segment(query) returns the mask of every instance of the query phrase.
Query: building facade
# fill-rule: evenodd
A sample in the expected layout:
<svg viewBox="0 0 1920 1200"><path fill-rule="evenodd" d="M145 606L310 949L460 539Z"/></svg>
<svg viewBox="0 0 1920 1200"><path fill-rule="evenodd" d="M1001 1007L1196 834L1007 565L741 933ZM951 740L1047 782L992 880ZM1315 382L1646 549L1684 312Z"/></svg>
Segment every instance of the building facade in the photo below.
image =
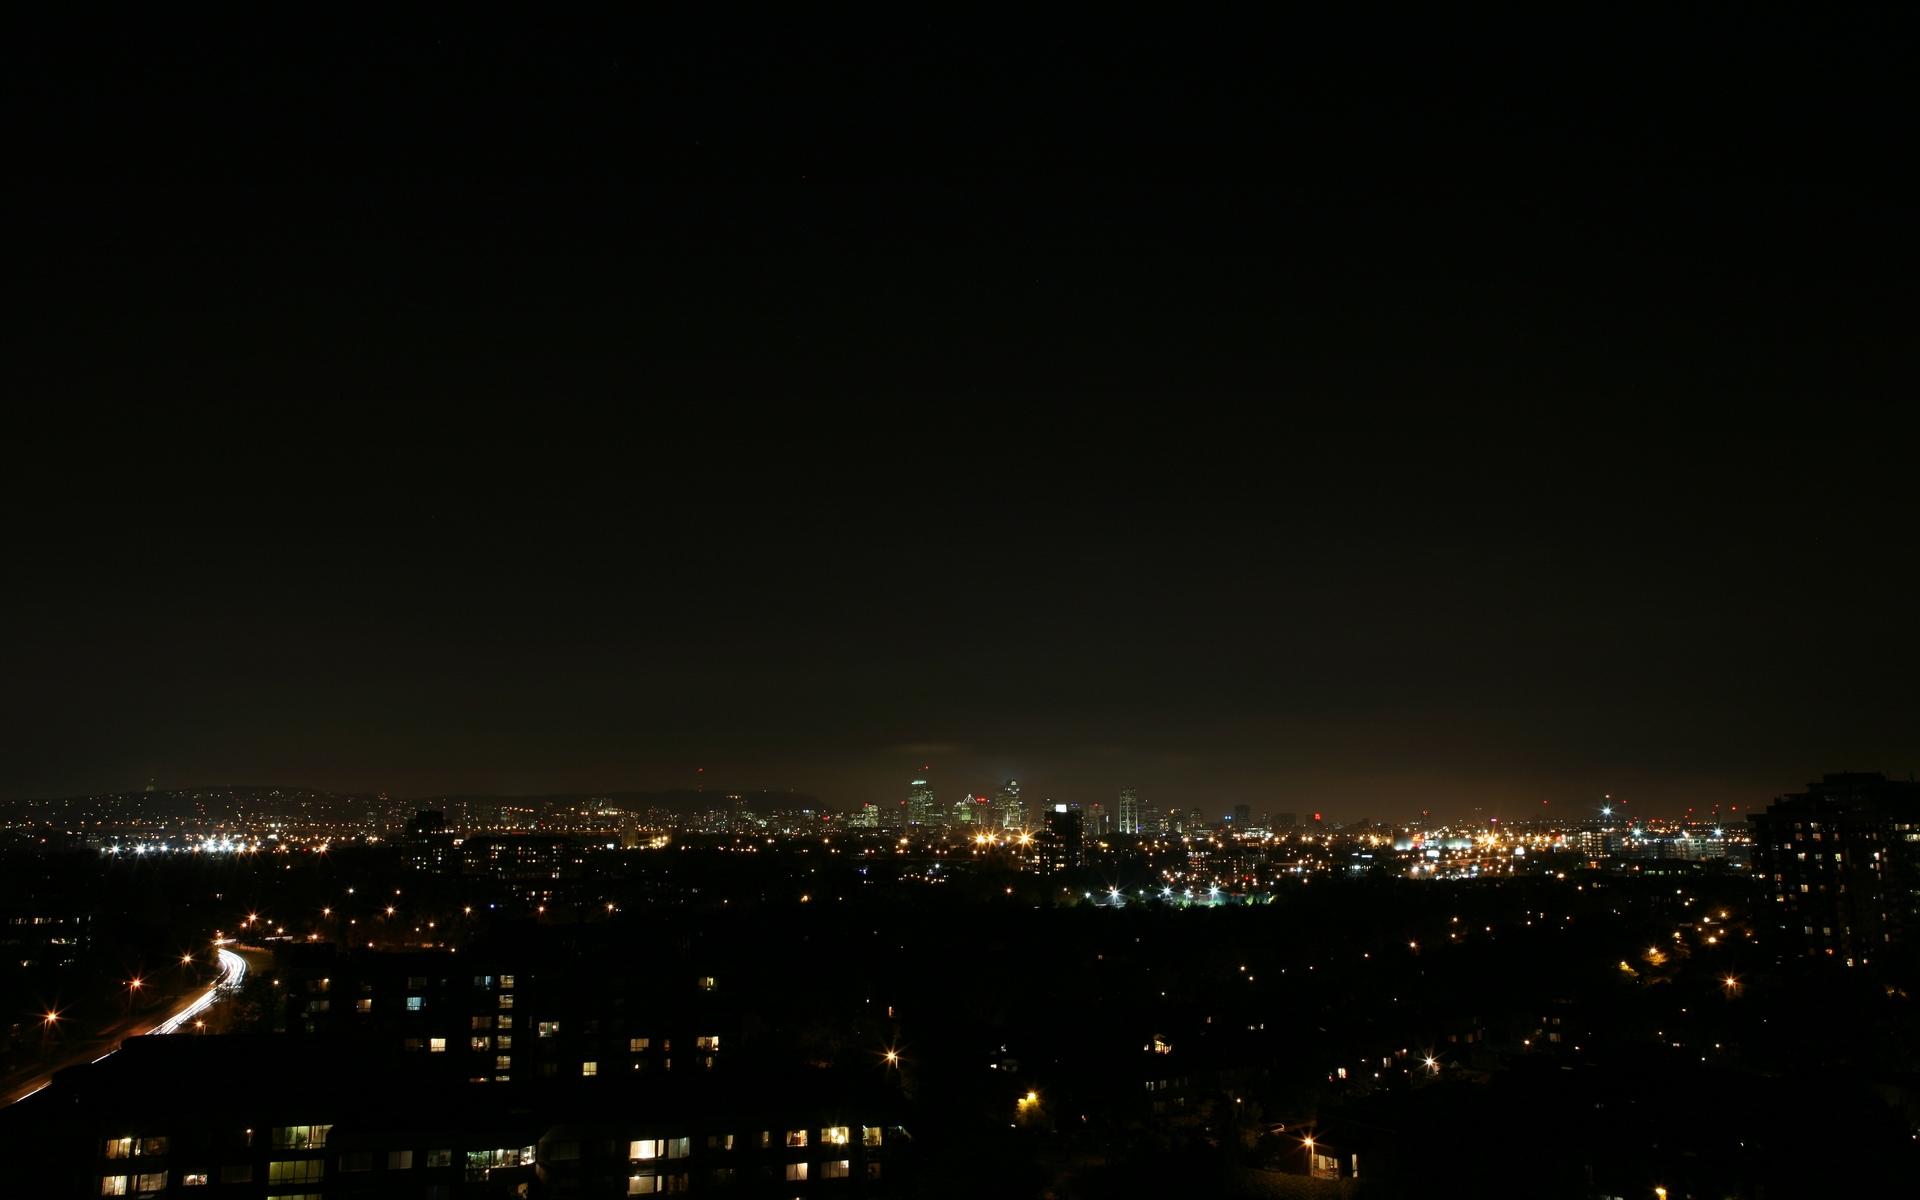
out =
<svg viewBox="0 0 1920 1200"><path fill-rule="evenodd" d="M1878 773L1829 773L1801 793L1780 797L1762 813L1752 815L1754 869L1771 889L1777 931L1802 954L1827 957L1861 966L1890 951L1913 952L1920 937L1920 782L1890 780Z"/></svg>

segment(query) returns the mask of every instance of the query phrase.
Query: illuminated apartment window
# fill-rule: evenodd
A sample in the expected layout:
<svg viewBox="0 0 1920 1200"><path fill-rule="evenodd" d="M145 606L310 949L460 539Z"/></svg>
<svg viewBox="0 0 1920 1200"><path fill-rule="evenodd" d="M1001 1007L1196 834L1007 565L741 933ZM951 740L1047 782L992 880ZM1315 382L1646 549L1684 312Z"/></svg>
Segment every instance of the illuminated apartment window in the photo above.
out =
<svg viewBox="0 0 1920 1200"><path fill-rule="evenodd" d="M850 1174L850 1160L833 1160L822 1163L821 1177L827 1179L841 1179L848 1178Z"/></svg>
<svg viewBox="0 0 1920 1200"><path fill-rule="evenodd" d="M491 1043L491 1039L484 1036L478 1036L470 1038L470 1048L475 1051L484 1051L490 1049Z"/></svg>
<svg viewBox="0 0 1920 1200"><path fill-rule="evenodd" d="M326 1147L332 1124L319 1125L274 1127L272 1146L277 1149L322 1149Z"/></svg>
<svg viewBox="0 0 1920 1200"><path fill-rule="evenodd" d="M808 1164L804 1162L785 1164L785 1180L790 1181L804 1181L808 1179Z"/></svg>
<svg viewBox="0 0 1920 1200"><path fill-rule="evenodd" d="M319 1182L322 1178L323 1160L317 1159L277 1160L269 1164L268 1185L272 1186L284 1184L302 1184Z"/></svg>
<svg viewBox="0 0 1920 1200"><path fill-rule="evenodd" d="M656 1139L647 1139L630 1142L630 1159L638 1161L657 1159L664 1156L664 1141Z"/></svg>
<svg viewBox="0 0 1920 1200"><path fill-rule="evenodd" d="M444 1052L446 1049L447 1039L443 1037L436 1037L429 1040L429 1052L436 1053Z"/></svg>
<svg viewBox="0 0 1920 1200"><path fill-rule="evenodd" d="M502 1034L495 1038L496 1047L501 1050L511 1050L513 1039L511 1035Z"/></svg>
<svg viewBox="0 0 1920 1200"><path fill-rule="evenodd" d="M514 999L513 995L503 993L498 996L498 1008L505 1010L514 1008Z"/></svg>
<svg viewBox="0 0 1920 1200"><path fill-rule="evenodd" d="M691 1139L687 1136L678 1138L668 1139L666 1145L668 1159L686 1158L690 1153L690 1145Z"/></svg>
<svg viewBox="0 0 1920 1200"><path fill-rule="evenodd" d="M716 989L716 982L715 977L709 976L704 976L698 978L698 985L702 991L712 991Z"/></svg>
<svg viewBox="0 0 1920 1200"><path fill-rule="evenodd" d="M498 1017L497 1028L504 1030L509 1030L513 1028L513 1017L510 1015L502 1015Z"/></svg>
<svg viewBox="0 0 1920 1200"><path fill-rule="evenodd" d="M422 1011L424 1003L424 998L419 996L409 996L406 1000L406 1007L407 1011Z"/></svg>
<svg viewBox="0 0 1920 1200"><path fill-rule="evenodd" d="M650 1039L645 1037L629 1038L629 1044L630 1052L635 1053L646 1051L650 1045Z"/></svg>
<svg viewBox="0 0 1920 1200"><path fill-rule="evenodd" d="M729 1151L734 1148L734 1135L730 1134L722 1135L709 1135L706 1142L707 1150L716 1150Z"/></svg>
<svg viewBox="0 0 1920 1200"><path fill-rule="evenodd" d="M500 978L500 986L503 988L513 988L515 985L515 976L511 975L502 975Z"/></svg>
<svg viewBox="0 0 1920 1200"><path fill-rule="evenodd" d="M655 1176L634 1176L629 1179L628 1195L671 1194L683 1193L688 1190L688 1177L684 1172L679 1174Z"/></svg>
<svg viewBox="0 0 1920 1200"><path fill-rule="evenodd" d="M369 998L356 999L355 1006L355 1011L363 1013L372 1011L372 1000Z"/></svg>
<svg viewBox="0 0 1920 1200"><path fill-rule="evenodd" d="M582 1076L597 1076L597 1061L586 1061L581 1064L581 1072Z"/></svg>
<svg viewBox="0 0 1920 1200"><path fill-rule="evenodd" d="M110 1139L106 1143L105 1157L112 1159L130 1158L133 1153L133 1138Z"/></svg>
<svg viewBox="0 0 1920 1200"><path fill-rule="evenodd" d="M696 1049L710 1051L715 1051L719 1049L720 1040L719 1036L697 1037L695 1041Z"/></svg>
<svg viewBox="0 0 1920 1200"><path fill-rule="evenodd" d="M181 1180L181 1185L186 1187L199 1186L206 1186L209 1181L208 1175L204 1173L183 1173Z"/></svg>
<svg viewBox="0 0 1920 1200"><path fill-rule="evenodd" d="M862 1126L862 1145L870 1147L882 1145L883 1127Z"/></svg>
<svg viewBox="0 0 1920 1200"><path fill-rule="evenodd" d="M765 1150L771 1147L771 1131L762 1131L758 1134L757 1143L757 1148Z"/></svg>
<svg viewBox="0 0 1920 1200"><path fill-rule="evenodd" d="M481 988L490 988L493 986L494 976L474 976L474 986Z"/></svg>
<svg viewBox="0 0 1920 1200"><path fill-rule="evenodd" d="M511 1055L496 1055L495 1066L496 1071L506 1071L511 1069Z"/></svg>
<svg viewBox="0 0 1920 1200"><path fill-rule="evenodd" d="M413 1165L413 1150L397 1150L388 1152L387 1161L387 1169L392 1170L398 1170L411 1169Z"/></svg>
<svg viewBox="0 0 1920 1200"><path fill-rule="evenodd" d="M549 1038L556 1036L560 1028L559 1021L542 1021L537 1024L538 1037Z"/></svg>
<svg viewBox="0 0 1920 1200"><path fill-rule="evenodd" d="M475 1016L471 1018L470 1027L475 1030L482 1030L491 1029L493 1025L493 1018L490 1016Z"/></svg>
<svg viewBox="0 0 1920 1200"><path fill-rule="evenodd" d="M452 1151L448 1149L427 1150L425 1157L425 1166L429 1168L448 1167L452 1162Z"/></svg>
<svg viewBox="0 0 1920 1200"><path fill-rule="evenodd" d="M785 1144L788 1148L805 1148L808 1144L808 1130L791 1130L786 1133Z"/></svg>
<svg viewBox="0 0 1920 1200"><path fill-rule="evenodd" d="M123 1196L128 1194L129 1176L104 1176L100 1178L100 1185L99 1196Z"/></svg>
<svg viewBox="0 0 1920 1200"><path fill-rule="evenodd" d="M837 1146L844 1146L850 1143L850 1127L827 1127L822 1130L822 1145Z"/></svg>

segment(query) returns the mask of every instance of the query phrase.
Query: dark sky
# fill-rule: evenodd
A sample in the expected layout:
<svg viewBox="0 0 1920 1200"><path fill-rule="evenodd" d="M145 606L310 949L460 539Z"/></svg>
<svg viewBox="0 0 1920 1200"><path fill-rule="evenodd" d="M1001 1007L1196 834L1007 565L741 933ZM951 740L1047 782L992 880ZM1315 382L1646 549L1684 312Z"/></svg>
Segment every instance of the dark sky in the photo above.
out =
<svg viewBox="0 0 1920 1200"><path fill-rule="evenodd" d="M667 24L642 15L312 13L267 24L9 14L4 639L0 645L0 797L235 781L417 794L679 787L796 788L841 804L896 798L924 763L952 796L1016 775L1036 794L1091 803L1132 784L1154 803L1371 815L1575 812L1609 791L1654 812L1760 802L1825 770L1919 767L1912 194L1903 177L1914 96L1895 30L1767 17L1638 23L1608 12L1493 24L1006 18L946 6Z"/></svg>

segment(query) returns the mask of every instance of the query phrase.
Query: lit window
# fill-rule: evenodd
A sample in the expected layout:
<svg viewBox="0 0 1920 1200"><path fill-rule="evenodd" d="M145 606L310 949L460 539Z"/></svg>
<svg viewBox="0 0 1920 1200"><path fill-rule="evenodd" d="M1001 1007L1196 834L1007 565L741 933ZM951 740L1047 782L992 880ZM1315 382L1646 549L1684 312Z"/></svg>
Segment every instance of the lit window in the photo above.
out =
<svg viewBox="0 0 1920 1200"><path fill-rule="evenodd" d="M505 1030L513 1029L513 1017L510 1015L501 1015L498 1019L498 1028Z"/></svg>
<svg viewBox="0 0 1920 1200"><path fill-rule="evenodd" d="M269 1164L268 1185L313 1183L322 1179L323 1161L319 1159L277 1160Z"/></svg>
<svg viewBox="0 0 1920 1200"><path fill-rule="evenodd" d="M720 1038L716 1036L696 1037L696 1049L712 1051L719 1049Z"/></svg>
<svg viewBox="0 0 1920 1200"><path fill-rule="evenodd" d="M181 1184L188 1187L197 1186L207 1186L209 1179L206 1173L186 1173L182 1175Z"/></svg>
<svg viewBox="0 0 1920 1200"><path fill-rule="evenodd" d="M841 1179L848 1178L850 1173L850 1160L835 1160L822 1163L822 1178L831 1179Z"/></svg>
<svg viewBox="0 0 1920 1200"><path fill-rule="evenodd" d="M650 1039L645 1037L630 1038L630 1052L635 1053L646 1051L650 1045Z"/></svg>
<svg viewBox="0 0 1920 1200"><path fill-rule="evenodd" d="M682 1173L673 1175L651 1176L636 1176L629 1179L628 1195L684 1193L688 1190L688 1176Z"/></svg>
<svg viewBox="0 0 1920 1200"><path fill-rule="evenodd" d="M406 1007L407 1011L422 1011L424 1002L423 997L417 996L409 996L406 1000Z"/></svg>
<svg viewBox="0 0 1920 1200"><path fill-rule="evenodd" d="M510 1050L512 1046L512 1036L503 1034L495 1038L496 1047L501 1050Z"/></svg>
<svg viewBox="0 0 1920 1200"><path fill-rule="evenodd" d="M511 1069L511 1056L507 1055L496 1055L496 1071L506 1071Z"/></svg>
<svg viewBox="0 0 1920 1200"><path fill-rule="evenodd" d="M538 1037L549 1038L556 1036L559 1031L560 1025L558 1021L543 1021L538 1023Z"/></svg>
<svg viewBox="0 0 1920 1200"><path fill-rule="evenodd" d="M476 1016L471 1018L471 1028L475 1030L484 1030L492 1028L493 1022L493 1018L489 1016Z"/></svg>
<svg viewBox="0 0 1920 1200"><path fill-rule="evenodd" d="M515 976L509 974L500 976L500 987L508 989L515 987Z"/></svg>
<svg viewBox="0 0 1920 1200"><path fill-rule="evenodd" d="M129 1176L101 1176L99 1194L103 1196L123 1196L128 1194Z"/></svg>
<svg viewBox="0 0 1920 1200"><path fill-rule="evenodd" d="M491 1048L491 1039L484 1036L477 1036L470 1039L470 1048L475 1051L485 1051Z"/></svg>
<svg viewBox="0 0 1920 1200"><path fill-rule="evenodd" d="M133 1138L110 1139L106 1143L105 1157L112 1159L118 1159L131 1157L133 1152Z"/></svg>
<svg viewBox="0 0 1920 1200"><path fill-rule="evenodd" d="M447 1039L443 1037L437 1037L429 1039L429 1052L439 1053L446 1050Z"/></svg>
<svg viewBox="0 0 1920 1200"><path fill-rule="evenodd" d="M444 1167L450 1166L452 1162L452 1151L447 1149L427 1150L425 1166L429 1168Z"/></svg>
<svg viewBox="0 0 1920 1200"><path fill-rule="evenodd" d="M630 1145L630 1160L650 1160L664 1156L664 1144L660 1139L634 1140Z"/></svg>
<svg viewBox="0 0 1920 1200"><path fill-rule="evenodd" d="M686 1158L690 1152L690 1138L686 1137L667 1139L667 1157L671 1159Z"/></svg>
<svg viewBox="0 0 1920 1200"><path fill-rule="evenodd" d="M789 1130L786 1135L785 1145L790 1148L805 1148L808 1144L808 1132L804 1130Z"/></svg>
<svg viewBox="0 0 1920 1200"><path fill-rule="evenodd" d="M808 1179L808 1164L803 1162L785 1164L785 1180L790 1181L804 1181Z"/></svg>
<svg viewBox="0 0 1920 1200"><path fill-rule="evenodd" d="M510 994L501 994L498 998L498 1007L503 1010L512 1009L514 1006L514 997Z"/></svg>
<svg viewBox="0 0 1920 1200"><path fill-rule="evenodd" d="M862 1126L862 1144L869 1147L882 1145L883 1127Z"/></svg>
<svg viewBox="0 0 1920 1200"><path fill-rule="evenodd" d="M387 1157L387 1167L391 1170L411 1169L413 1165L413 1150L397 1150L390 1151Z"/></svg>
<svg viewBox="0 0 1920 1200"><path fill-rule="evenodd" d="M723 1135L710 1135L707 1139L707 1149L712 1150L732 1150L734 1145L734 1137L731 1133Z"/></svg>
<svg viewBox="0 0 1920 1200"><path fill-rule="evenodd" d="M355 1001L355 1008L357 1012L365 1013L372 1011L372 1000L369 998L360 998Z"/></svg>
<svg viewBox="0 0 1920 1200"><path fill-rule="evenodd" d="M581 1066L581 1072L582 1076L597 1076L597 1061L584 1061Z"/></svg>
<svg viewBox="0 0 1920 1200"><path fill-rule="evenodd" d="M698 978L698 985L702 991L711 991L716 989L716 981L714 977L710 976L704 976Z"/></svg>
<svg viewBox="0 0 1920 1200"><path fill-rule="evenodd" d="M273 1131L273 1146L277 1149L321 1149L326 1147L331 1125L321 1125L276 1127Z"/></svg>
<svg viewBox="0 0 1920 1200"><path fill-rule="evenodd" d="M467 1182L485 1182L489 1177L492 1169L533 1165L536 1155L534 1146L529 1146L519 1149L504 1149L473 1151L466 1152L465 1178Z"/></svg>
<svg viewBox="0 0 1920 1200"><path fill-rule="evenodd" d="M839 1146L847 1145L850 1140L850 1132L849 1127L827 1127L822 1130L822 1143L826 1145Z"/></svg>

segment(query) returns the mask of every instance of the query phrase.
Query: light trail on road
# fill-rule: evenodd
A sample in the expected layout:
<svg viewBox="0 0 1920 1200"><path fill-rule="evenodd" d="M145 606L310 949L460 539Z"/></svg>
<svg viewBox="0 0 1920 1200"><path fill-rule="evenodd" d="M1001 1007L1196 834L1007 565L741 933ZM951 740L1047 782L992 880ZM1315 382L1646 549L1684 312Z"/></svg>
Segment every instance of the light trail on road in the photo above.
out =
<svg viewBox="0 0 1920 1200"><path fill-rule="evenodd" d="M177 1034L185 1024L210 1007L224 995L238 990L248 971L246 961L238 954L224 948L218 950L222 974L208 990L182 1011L150 1030L149 1035Z"/></svg>

